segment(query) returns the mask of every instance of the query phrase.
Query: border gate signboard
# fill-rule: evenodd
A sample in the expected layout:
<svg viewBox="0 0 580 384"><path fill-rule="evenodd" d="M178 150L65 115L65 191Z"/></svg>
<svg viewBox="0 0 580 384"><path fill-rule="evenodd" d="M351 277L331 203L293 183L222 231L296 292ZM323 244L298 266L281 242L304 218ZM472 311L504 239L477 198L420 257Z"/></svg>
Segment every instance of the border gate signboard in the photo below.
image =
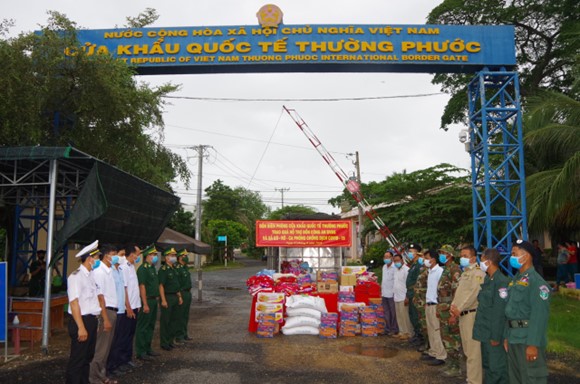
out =
<svg viewBox="0 0 580 384"><path fill-rule="evenodd" d="M351 220L328 220L316 221L312 220L298 221L285 221L256 221L256 246L261 247L349 247L352 245L351 229Z"/></svg>
<svg viewBox="0 0 580 384"><path fill-rule="evenodd" d="M281 24L275 27L253 26L187 27L91 30L79 30L77 36L81 46L68 48L64 54L71 56L77 54L81 49L90 55L109 54L135 67L142 74L282 72L476 72L485 67L492 69L513 68L515 64L514 26L414 25L287 25Z"/></svg>

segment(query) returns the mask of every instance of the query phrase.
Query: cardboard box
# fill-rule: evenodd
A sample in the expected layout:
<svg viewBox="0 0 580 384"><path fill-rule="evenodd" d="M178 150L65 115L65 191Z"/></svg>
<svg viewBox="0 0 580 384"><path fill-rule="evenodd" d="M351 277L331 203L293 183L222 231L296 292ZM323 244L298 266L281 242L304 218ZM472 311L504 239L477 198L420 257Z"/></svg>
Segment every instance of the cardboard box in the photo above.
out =
<svg viewBox="0 0 580 384"><path fill-rule="evenodd" d="M343 286L355 286L357 282L355 274L341 274L340 281L340 285Z"/></svg>
<svg viewBox="0 0 580 384"><path fill-rule="evenodd" d="M338 281L339 273L335 271L318 271L316 277L318 282L322 282L330 280Z"/></svg>
<svg viewBox="0 0 580 384"><path fill-rule="evenodd" d="M339 292L354 292L354 286L346 286L340 285L339 288Z"/></svg>
<svg viewBox="0 0 580 384"><path fill-rule="evenodd" d="M367 268L366 266L345 266L341 267L341 274L361 274L365 272L366 272Z"/></svg>
<svg viewBox="0 0 580 384"><path fill-rule="evenodd" d="M337 293L338 291L338 283L335 281L326 281L324 282L318 282L317 285L317 291L321 293Z"/></svg>
<svg viewBox="0 0 580 384"><path fill-rule="evenodd" d="M382 299L380 298L369 298L369 303L371 304L375 304L382 305Z"/></svg>

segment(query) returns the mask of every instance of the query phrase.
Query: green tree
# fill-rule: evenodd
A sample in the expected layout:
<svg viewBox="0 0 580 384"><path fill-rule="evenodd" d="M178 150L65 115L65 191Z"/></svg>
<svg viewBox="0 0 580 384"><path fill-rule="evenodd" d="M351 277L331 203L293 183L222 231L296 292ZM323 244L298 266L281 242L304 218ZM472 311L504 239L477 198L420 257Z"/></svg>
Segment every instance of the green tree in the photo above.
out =
<svg viewBox="0 0 580 384"><path fill-rule="evenodd" d="M537 231L548 230L554 239L570 239L580 235L580 104L578 100L560 93L545 91L530 101L528 114L526 115L524 141L526 148L527 198L530 230Z"/></svg>
<svg viewBox="0 0 580 384"><path fill-rule="evenodd" d="M248 232L248 228L242 224L231 220L210 220L207 225L207 230L211 239L209 242L212 246L214 254L214 258L217 256L219 260L223 261L225 242L218 242L217 237L220 236L227 236L227 252L229 259L233 254L234 248L238 248L247 240Z"/></svg>
<svg viewBox="0 0 580 384"><path fill-rule="evenodd" d="M178 210L175 211L168 224L168 227L174 230L189 236L195 238L195 218L192 212L186 211L181 205Z"/></svg>
<svg viewBox="0 0 580 384"><path fill-rule="evenodd" d="M267 216L268 220L282 220L286 215L293 214L303 214L305 215L314 214L317 212L312 208L307 206L301 205L288 205L284 207L273 211Z"/></svg>
<svg viewBox="0 0 580 384"><path fill-rule="evenodd" d="M239 194L235 192L232 188L226 185L222 181L218 179L211 185L205 189L206 197L203 203L203 207L202 216L204 224L208 224L212 220L225 220L236 221L239 217L238 213L242 203Z"/></svg>
<svg viewBox="0 0 580 384"><path fill-rule="evenodd" d="M38 33L22 34L14 38L7 38L5 34L0 36L0 60L3 64L0 86L2 93L0 100L0 146L33 146L37 145L60 146L70 145L165 189L170 189L169 183L180 177L187 185L190 175L183 159L158 143L163 139L163 120L164 96L177 90L178 86L167 83L156 88L136 81L134 69L104 53L91 54L90 49L86 51L78 45L76 24L57 12L49 12L48 24Z"/></svg>
<svg viewBox="0 0 580 384"><path fill-rule="evenodd" d="M580 10L577 0L516 0L512 1L502 0L445 0L432 10L427 19L429 24L443 24L474 25L483 24L498 25L507 24L515 26L515 44L518 64L517 69L520 75L522 97L531 96L543 88L567 93L572 82L571 69L580 48L579 30ZM465 122L467 106L466 87L468 82L473 76L469 74L436 74L432 82L440 85L442 90L452 95L441 119L441 127L445 128L452 123Z"/></svg>
<svg viewBox="0 0 580 384"><path fill-rule="evenodd" d="M238 213L238 221L243 224L248 228L248 237L246 242L242 245L242 249L247 253L251 255L259 255L263 252L255 246L256 242L255 240L256 230L255 226L257 220L263 219L269 211L269 209L262 201L261 196L258 192L250 191L242 187L238 187L233 191L240 196L240 207Z"/></svg>

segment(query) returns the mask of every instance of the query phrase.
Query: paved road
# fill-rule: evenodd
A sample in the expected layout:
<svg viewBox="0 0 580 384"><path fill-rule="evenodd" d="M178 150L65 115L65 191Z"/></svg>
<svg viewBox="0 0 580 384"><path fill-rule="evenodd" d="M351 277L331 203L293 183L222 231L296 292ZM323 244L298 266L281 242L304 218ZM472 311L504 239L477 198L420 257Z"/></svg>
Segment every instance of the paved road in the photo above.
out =
<svg viewBox="0 0 580 384"><path fill-rule="evenodd" d="M154 361L118 379L120 383L148 383L152 384L195 383L211 384L302 383L368 383L372 382L391 383L439 383L452 384L465 382L464 380L444 378L438 368L428 367L418 361L419 354L412 349L399 344L394 340L386 337L370 338L341 338L333 340L322 340L315 336L278 336L273 339L259 339L247 332L251 298L245 289L246 279L265 266L262 262L242 258L245 268L233 269L204 273L203 301L198 303L195 289L191 312L190 335L195 339L184 346L163 354ZM68 339L64 332L57 336L49 357L42 358L38 353L27 361L21 360L0 368L0 383L35 383L62 382L68 354ZM375 357L377 351L387 351L388 358ZM159 350L159 339L156 334L153 347ZM572 382L574 378L569 377L564 382Z"/></svg>

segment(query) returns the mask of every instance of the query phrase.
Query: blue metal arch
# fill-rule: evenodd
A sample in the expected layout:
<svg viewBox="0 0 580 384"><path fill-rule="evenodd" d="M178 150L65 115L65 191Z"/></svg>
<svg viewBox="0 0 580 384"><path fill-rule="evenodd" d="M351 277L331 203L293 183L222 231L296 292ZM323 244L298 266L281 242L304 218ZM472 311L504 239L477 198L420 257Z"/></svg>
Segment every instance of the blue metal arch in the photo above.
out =
<svg viewBox="0 0 580 384"><path fill-rule="evenodd" d="M502 255L501 268L510 275L514 274L508 262L514 240L528 238L527 227L525 178L523 148L522 117L518 73L509 71L491 71L484 69L477 74L468 86L470 151L471 157L474 233L474 244L477 250L484 248L497 248Z"/></svg>

